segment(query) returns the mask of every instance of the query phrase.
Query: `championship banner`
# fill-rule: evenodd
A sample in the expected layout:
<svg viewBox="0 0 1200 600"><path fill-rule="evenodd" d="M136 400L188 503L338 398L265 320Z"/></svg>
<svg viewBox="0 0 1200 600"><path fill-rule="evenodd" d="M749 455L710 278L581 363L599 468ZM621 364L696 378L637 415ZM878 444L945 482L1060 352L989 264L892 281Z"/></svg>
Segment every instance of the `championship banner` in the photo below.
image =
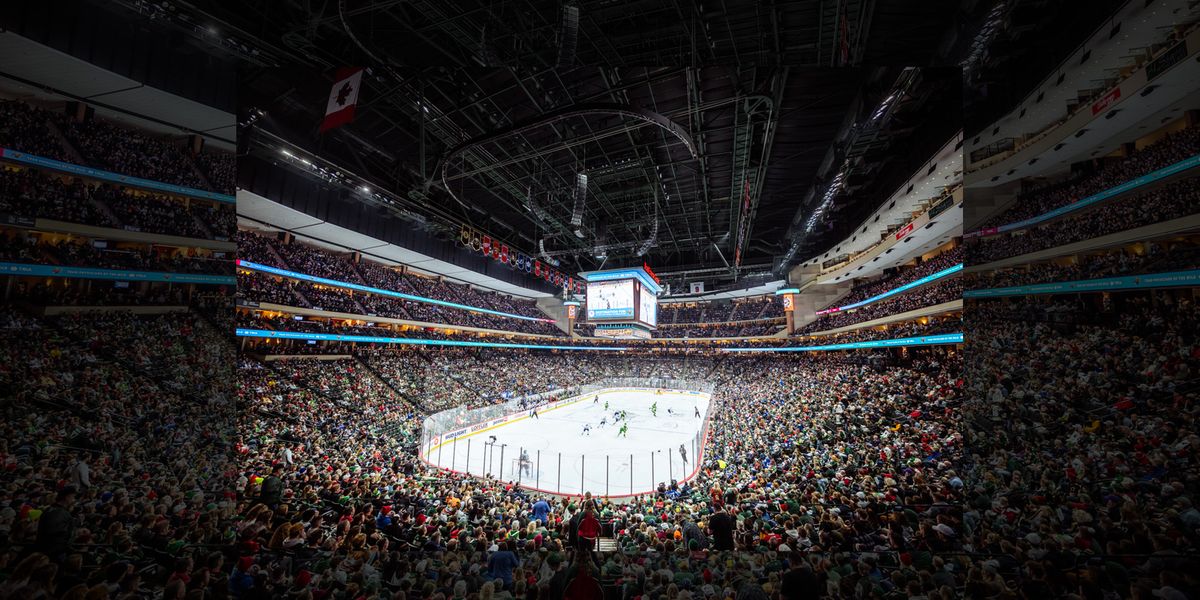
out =
<svg viewBox="0 0 1200 600"><path fill-rule="evenodd" d="M480 251L482 246L481 236L480 232L476 231L472 231L471 236L471 241L470 245L472 249L476 251Z"/></svg>
<svg viewBox="0 0 1200 600"><path fill-rule="evenodd" d="M472 231L470 227L464 224L460 229L459 242L465 247L470 247L471 245Z"/></svg>
<svg viewBox="0 0 1200 600"><path fill-rule="evenodd" d="M541 261L535 260L533 264L533 271L536 277L542 277L542 266Z"/></svg>
<svg viewBox="0 0 1200 600"><path fill-rule="evenodd" d="M486 256L490 254L492 247L492 241L491 237L487 235L483 235L482 240L482 254Z"/></svg>
<svg viewBox="0 0 1200 600"><path fill-rule="evenodd" d="M506 244L500 245L500 262L507 264L509 261L509 248Z"/></svg>

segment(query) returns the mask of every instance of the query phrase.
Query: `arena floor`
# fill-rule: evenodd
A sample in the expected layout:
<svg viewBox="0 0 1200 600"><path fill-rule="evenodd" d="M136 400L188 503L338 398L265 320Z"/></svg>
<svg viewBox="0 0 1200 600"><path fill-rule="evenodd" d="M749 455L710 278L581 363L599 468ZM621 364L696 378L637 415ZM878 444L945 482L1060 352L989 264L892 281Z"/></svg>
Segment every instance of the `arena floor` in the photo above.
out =
<svg viewBox="0 0 1200 600"><path fill-rule="evenodd" d="M580 399L540 410L537 419L527 416L495 427L482 430L434 448L426 458L433 465L481 476L487 474L509 481L519 481L523 487L559 494L578 494L589 491L596 495L618 497L653 491L659 482L684 481L696 473L696 457L710 397L706 393L623 389L603 391ZM622 410L627 412L628 430L626 437L619 435L620 423L614 423L614 412ZM519 469L517 460L523 448L532 462L527 471ZM686 448L686 464L678 451L681 444ZM657 402L657 416L652 415L650 407ZM591 424L591 433L584 434L584 424ZM605 426L598 425L603 417L608 420Z"/></svg>

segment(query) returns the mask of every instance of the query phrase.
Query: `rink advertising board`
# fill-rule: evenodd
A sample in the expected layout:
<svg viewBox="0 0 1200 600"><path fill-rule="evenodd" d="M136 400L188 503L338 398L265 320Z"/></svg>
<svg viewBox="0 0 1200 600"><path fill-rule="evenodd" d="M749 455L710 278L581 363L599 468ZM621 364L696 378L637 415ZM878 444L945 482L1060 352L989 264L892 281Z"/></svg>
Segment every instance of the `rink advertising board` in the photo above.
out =
<svg viewBox="0 0 1200 600"><path fill-rule="evenodd" d="M455 439L473 435L509 423L528 417L535 407L540 411L547 412L576 404L596 394L602 394L624 392L652 392L660 389L651 387L620 387L586 393L559 401L549 400L506 415L470 424L431 438L428 453L432 453L438 446L452 443ZM670 393L674 395L692 395L712 398L710 393L698 391L670 389Z"/></svg>

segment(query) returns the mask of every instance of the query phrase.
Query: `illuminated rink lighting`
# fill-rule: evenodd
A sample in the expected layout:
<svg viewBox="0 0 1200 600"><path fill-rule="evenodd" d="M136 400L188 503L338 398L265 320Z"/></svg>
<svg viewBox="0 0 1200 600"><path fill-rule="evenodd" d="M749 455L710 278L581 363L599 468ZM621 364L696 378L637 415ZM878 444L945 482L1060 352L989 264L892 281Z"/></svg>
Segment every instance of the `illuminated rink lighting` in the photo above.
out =
<svg viewBox="0 0 1200 600"><path fill-rule="evenodd" d="M555 494L576 495L586 492L605 497L619 498L653 492L659 483L684 482L696 477L707 433L707 417L711 400L709 393L664 389L660 395L655 388L617 388L588 393L539 408L535 419L526 411L467 425L437 437L423 448L420 459L429 465L461 473L519 483L522 488ZM620 435L621 423L613 420L615 411L625 411L628 415L626 435ZM530 461L526 468L520 468L518 459L524 450ZM591 432L583 434L584 424L591 425ZM657 405L656 415L651 413L651 405ZM686 455L678 454L682 444Z"/></svg>

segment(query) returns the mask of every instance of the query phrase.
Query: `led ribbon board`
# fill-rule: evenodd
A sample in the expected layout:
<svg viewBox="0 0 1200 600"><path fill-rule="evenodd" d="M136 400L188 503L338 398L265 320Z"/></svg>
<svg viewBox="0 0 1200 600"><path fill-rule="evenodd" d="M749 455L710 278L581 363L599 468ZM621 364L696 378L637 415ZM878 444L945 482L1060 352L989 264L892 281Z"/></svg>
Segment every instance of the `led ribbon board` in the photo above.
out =
<svg viewBox="0 0 1200 600"><path fill-rule="evenodd" d="M996 227L986 228L964 234L964 238L993 235L1031 226L1097 203L1128 191L1151 184L1165 178L1185 171L1200 165L1200 155L1196 155L1174 164L1133 179L1114 187L1097 193L1074 202L1031 218Z"/></svg>
<svg viewBox="0 0 1200 600"><path fill-rule="evenodd" d="M331 341L430 346L475 347L585 351L621 351L634 349L626 346L572 346L424 339L406 338L265 330L244 328L236 328L236 336L241 337L279 339L292 339L310 341ZM830 345L800 347L728 348L722 350L730 352L796 352L869 348L916 346L963 343L963 333L946 334ZM695 348L668 348L646 347L657 350L692 350Z"/></svg>
<svg viewBox="0 0 1200 600"><path fill-rule="evenodd" d="M234 196L125 175L42 157L6 148L0 148L0 158L24 164L53 170L74 175L142 188L197 198L202 198L232 204L237 203Z"/></svg>
<svg viewBox="0 0 1200 600"><path fill-rule="evenodd" d="M954 344L963 343L963 333L951 333L928 336L923 336L827 345L796 347L730 348L725 350L731 352L800 352L878 348Z"/></svg>
<svg viewBox="0 0 1200 600"><path fill-rule="evenodd" d="M639 280L643 286L649 289L657 295L662 290L661 286L649 276L643 268L630 268L624 269L597 271L579 274L588 283L595 282L611 281L630 278Z"/></svg>
<svg viewBox="0 0 1200 600"><path fill-rule="evenodd" d="M423 339L317 333L264 330L258 329L236 328L237 337L308 340L315 341L331 341L431 346L473 347L586 351L622 351L630 348L611 346L570 346L470 341Z"/></svg>
<svg viewBox="0 0 1200 600"><path fill-rule="evenodd" d="M236 285L236 277L206 274L135 271L98 268L35 264L0 262L0 275L17 276L42 276L98 280L162 282L225 285Z"/></svg>
<svg viewBox="0 0 1200 600"><path fill-rule="evenodd" d="M867 305L904 292L925 284L961 271L963 268L963 263L959 264L877 295L858 302L835 308L821 310L814 313L820 315L848 310Z"/></svg>
<svg viewBox="0 0 1200 600"><path fill-rule="evenodd" d="M1161 288L1166 287L1183 287L1200 286L1200 270L1190 270L1144 275L1135 275L1097 279L1047 283L1007 287L964 291L963 298L983 298L1015 296L1073 293Z"/></svg>
<svg viewBox="0 0 1200 600"><path fill-rule="evenodd" d="M532 321L554 323L552 319L533 317L514 314L440 300L428 298L347 282L329 279L259 264L240 259L236 261L238 266L252 270L269 273L285 277L365 292L453 308L495 315L510 318Z"/></svg>

